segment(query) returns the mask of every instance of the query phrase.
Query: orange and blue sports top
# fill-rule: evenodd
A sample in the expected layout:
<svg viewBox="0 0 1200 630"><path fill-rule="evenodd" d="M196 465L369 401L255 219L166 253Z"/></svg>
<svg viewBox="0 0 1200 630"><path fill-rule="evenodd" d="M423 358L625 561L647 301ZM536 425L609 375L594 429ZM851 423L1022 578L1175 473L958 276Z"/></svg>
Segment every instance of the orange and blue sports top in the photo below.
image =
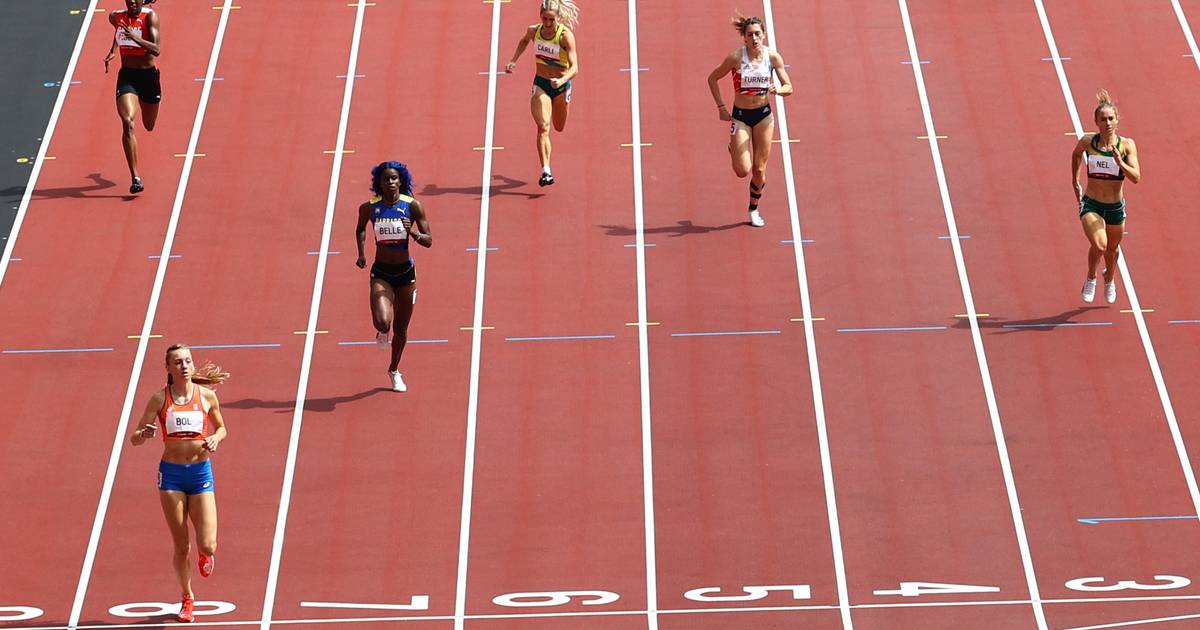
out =
<svg viewBox="0 0 1200 630"><path fill-rule="evenodd" d="M562 68L566 68L569 63L567 52L562 47L562 37L566 27L562 24L558 24L552 39L542 39L542 27L537 25L534 40L534 54L538 64Z"/></svg>
<svg viewBox="0 0 1200 630"><path fill-rule="evenodd" d="M163 430L163 440L192 440L203 439L208 436L208 423L209 409L204 401L200 385L191 382L191 392L187 400L181 403L176 403L173 398L170 386L166 386L164 403L158 414L159 425Z"/></svg>
<svg viewBox="0 0 1200 630"><path fill-rule="evenodd" d="M743 46L740 66L732 72L735 92L745 95L766 95L773 84L773 76L774 70L770 58L770 50L766 45L762 45L763 54L761 62L757 65L752 64L747 49Z"/></svg>
<svg viewBox="0 0 1200 630"><path fill-rule="evenodd" d="M149 16L153 13L152 9L143 7L137 16L130 16L128 11L122 11L116 14L116 37L121 55L140 56L146 55L149 51L139 45L123 31L122 26L128 26L133 33L144 39L148 29L147 24Z"/></svg>
<svg viewBox="0 0 1200 630"><path fill-rule="evenodd" d="M404 224L405 220L411 221L411 215L410 206L413 201L412 197L401 194L395 205L389 205L380 197L376 197L371 200L372 211L371 218L374 229L376 246L395 249L408 250L409 244L409 233Z"/></svg>

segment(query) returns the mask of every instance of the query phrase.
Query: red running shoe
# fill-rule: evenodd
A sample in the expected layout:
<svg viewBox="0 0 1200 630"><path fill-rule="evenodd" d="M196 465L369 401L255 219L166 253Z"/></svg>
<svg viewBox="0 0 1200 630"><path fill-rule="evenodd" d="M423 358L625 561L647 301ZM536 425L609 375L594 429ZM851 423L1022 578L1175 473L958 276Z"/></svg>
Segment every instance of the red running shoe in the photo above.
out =
<svg viewBox="0 0 1200 630"><path fill-rule="evenodd" d="M190 623L194 621L194 599L191 597L186 597L182 600L180 612L177 615L177 621L184 623Z"/></svg>
<svg viewBox="0 0 1200 630"><path fill-rule="evenodd" d="M215 564L215 556L208 556L201 553L199 554L198 565L200 576L207 578L212 574Z"/></svg>

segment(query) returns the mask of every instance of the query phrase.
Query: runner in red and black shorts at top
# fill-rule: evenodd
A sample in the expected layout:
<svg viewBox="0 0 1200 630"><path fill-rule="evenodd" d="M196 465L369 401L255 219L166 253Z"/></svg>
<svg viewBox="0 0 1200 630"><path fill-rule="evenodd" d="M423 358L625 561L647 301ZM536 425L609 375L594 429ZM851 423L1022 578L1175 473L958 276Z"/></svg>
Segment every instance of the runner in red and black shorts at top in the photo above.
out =
<svg viewBox="0 0 1200 630"><path fill-rule="evenodd" d="M134 130L139 109L145 131L154 131L162 95L160 75L156 60L161 53L159 30L160 21L157 13L148 7L155 0L125 0L126 10L109 13L109 22L116 29L111 48L104 60L106 74L111 61L120 53L121 65L117 78L116 95L117 110L123 125L123 147L131 178L130 194L137 194L145 189L138 168L139 159L137 139Z"/></svg>

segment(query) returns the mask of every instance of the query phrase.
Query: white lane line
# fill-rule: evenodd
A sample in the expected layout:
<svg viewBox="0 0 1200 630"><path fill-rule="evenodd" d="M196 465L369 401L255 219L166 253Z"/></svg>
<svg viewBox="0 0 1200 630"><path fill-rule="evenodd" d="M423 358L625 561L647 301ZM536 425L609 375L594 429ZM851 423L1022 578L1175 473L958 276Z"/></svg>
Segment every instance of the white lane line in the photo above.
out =
<svg viewBox="0 0 1200 630"><path fill-rule="evenodd" d="M1186 447L1148 329L1127 262L1127 256L1118 247L1118 267L1154 381L1165 417L1196 514L1200 515L1200 486L1198 486L1190 456ZM1076 137L1083 138L1084 132L1079 115L1073 105L1074 99L1062 64L1056 61L1055 66L1064 97L1068 105ZM1057 59L1059 55L1050 24L1042 0L1034 0L1046 40L1053 56Z"/></svg>
<svg viewBox="0 0 1200 630"><path fill-rule="evenodd" d="M179 220L212 87L212 82L228 22L232 0L225 0L223 5L191 134L157 268L121 412L119 417L100 497L68 622L71 627L78 626L109 504L119 461L126 438L128 424L156 314ZM47 143L43 143L43 151Z"/></svg>
<svg viewBox="0 0 1200 630"><path fill-rule="evenodd" d="M915 81L920 102L947 226L956 266L966 313L970 324L971 335L1005 486L1012 519L1033 612L1039 630L1047 630L1047 624L1042 603L1005 436L979 326L978 317L962 251L962 247L944 169L921 64L915 63L919 58L916 41L906 0L898 0L902 16ZM1061 63L1056 60L1056 66L1061 67Z"/></svg>
<svg viewBox="0 0 1200 630"><path fill-rule="evenodd" d="M1111 623L1107 624L1067 628L1063 630L1099 630L1113 628L1119 628L1183 620L1196 619L1200 619L1200 614L1189 614L1176 616L1152 618Z"/></svg>
<svg viewBox="0 0 1200 630"><path fill-rule="evenodd" d="M1191 54L1192 59L1196 64L1199 71L1200 69L1200 49L1198 49L1196 40L1181 6L1179 0L1172 0L1173 9L1188 44Z"/></svg>
<svg viewBox="0 0 1200 630"><path fill-rule="evenodd" d="M289 439L276 524L266 585L260 629L265 630L271 627L273 609L292 491L305 403L324 281L328 258L332 228L342 167L347 130L365 12L366 0L358 0L355 22L349 56L337 137L330 175L320 251L314 282L291 429Z"/></svg>
<svg viewBox="0 0 1200 630"><path fill-rule="evenodd" d="M822 605L769 606L722 608L658 609L658 615L690 615L787 612L837 610L839 605ZM383 616L273 620L273 625L297 625L449 621L455 618L450 615L431 615L427 616ZM529 619L592 617L645 616L648 610L612 610L550 613L505 613L466 615L466 620ZM883 609L1029 605L1032 600L997 600L856 604L851 609ZM1046 605L1061 604L1165 601L1200 601L1200 595L1187 596L1166 596L1046 599L1041 601ZM138 623L125 624L79 625L75 630L98 630L112 628L129 628L178 627L174 621L156 624ZM191 626L230 627L259 625L259 620L194 622ZM69 630L67 626L31 626L24 630Z"/></svg>
<svg viewBox="0 0 1200 630"><path fill-rule="evenodd" d="M470 529L471 524L478 410L478 398L483 322L484 294L488 248L488 232L490 212L490 195L494 149L495 111L498 74L489 73L481 183L480 219L477 254L476 286L472 330L472 341L465 443L463 485L457 567L454 624L455 630L463 630L465 625ZM498 67L501 2L493 2L489 62L488 68Z"/></svg>
<svg viewBox="0 0 1200 630"><path fill-rule="evenodd" d="M637 287L641 436L643 475L643 501L646 589L648 630L658 630L658 607L655 512L654 507L653 437L652 432L648 340L648 319L644 221L644 210L642 168L642 139L640 121L640 72L629 72L631 91L631 108L633 191L636 236L635 240ZM630 68L640 68L639 61L637 16L637 0L629 0L628 7Z"/></svg>
<svg viewBox="0 0 1200 630"><path fill-rule="evenodd" d="M778 95L775 99L776 121L782 142L781 148L792 231L792 240L801 302L806 345L828 519L838 596L838 606L844 630L849 630L853 627L836 496L831 455L813 321L812 308L805 264L791 150L784 99ZM767 31L768 40L778 47L781 43L775 35L772 0L764 0L764 21Z"/></svg>
<svg viewBox="0 0 1200 630"><path fill-rule="evenodd" d="M63 108L76 66L82 50L95 10L98 0L91 0L83 19L71 57L69 61L54 105L27 184L0 260L0 287L2 285L25 217L50 144Z"/></svg>

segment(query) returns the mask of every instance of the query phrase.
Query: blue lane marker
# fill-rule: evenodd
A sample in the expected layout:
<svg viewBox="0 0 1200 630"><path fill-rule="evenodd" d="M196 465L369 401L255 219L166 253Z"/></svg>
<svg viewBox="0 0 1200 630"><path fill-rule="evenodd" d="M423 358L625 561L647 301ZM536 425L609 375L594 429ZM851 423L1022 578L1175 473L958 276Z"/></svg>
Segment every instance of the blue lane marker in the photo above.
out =
<svg viewBox="0 0 1200 630"><path fill-rule="evenodd" d="M865 328L839 328L836 332L896 332L919 331L946 330L947 326L920 326L918 327L887 327Z"/></svg>
<svg viewBox="0 0 1200 630"><path fill-rule="evenodd" d="M1112 322L1067 322L1065 323L1047 323L1025 324L1005 324L1001 327L1008 328L1041 328L1064 327L1106 326L1112 325Z"/></svg>
<svg viewBox="0 0 1200 630"><path fill-rule="evenodd" d="M931 63L929 62L931 61L923 60L918 62L920 63L919 64L923 65ZM901 61L902 64L907 65L912 65L912 61Z"/></svg>
<svg viewBox="0 0 1200 630"><path fill-rule="evenodd" d="M480 248L476 247L465 248L467 252L478 252ZM487 247L485 251L498 251L499 247Z"/></svg>
<svg viewBox="0 0 1200 630"><path fill-rule="evenodd" d="M781 330L762 330L760 331L735 331L713 332L672 333L671 336L676 337L720 336L747 335L758 335L781 334Z"/></svg>
<svg viewBox="0 0 1200 630"><path fill-rule="evenodd" d="M943 236L938 236L938 239L943 240L950 240L954 237L945 235ZM960 235L957 237L961 240L969 239L972 237L969 235Z"/></svg>
<svg viewBox="0 0 1200 630"><path fill-rule="evenodd" d="M636 248L638 244L635 243L631 244L625 244L624 247L629 248ZM651 247L656 247L656 244L648 243L647 243L643 246L648 248Z"/></svg>
<svg viewBox="0 0 1200 630"><path fill-rule="evenodd" d="M567 340L583 340L606 339L615 339L615 335L582 335L580 336L553 336L531 337L506 337L505 341L544 341Z"/></svg>
<svg viewBox="0 0 1200 630"><path fill-rule="evenodd" d="M409 339L407 345L416 344L449 343L449 339L424 339L420 340L414 339ZM347 346L368 345L373 345L377 342L373 340L367 341L343 341L337 342L337 345Z"/></svg>
<svg viewBox="0 0 1200 630"><path fill-rule="evenodd" d="M1156 516L1134 517L1117 517L1095 518L1083 518L1077 519L1079 522L1087 524L1098 524L1102 522L1129 521L1175 520L1196 520L1198 517L1194 515L1185 515L1181 516Z"/></svg>
<svg viewBox="0 0 1200 630"><path fill-rule="evenodd" d="M485 75L483 76L489 75L494 73L499 77L504 77L507 73L503 69L499 69L493 72L485 71L480 71L478 75Z"/></svg>
<svg viewBox="0 0 1200 630"><path fill-rule="evenodd" d="M803 244L809 244L814 243L814 239L802 239L801 242ZM783 244L794 244L794 240L791 239L787 240L781 240L780 242Z"/></svg>
<svg viewBox="0 0 1200 630"><path fill-rule="evenodd" d="M1171 324L1196 324L1200 323L1200 320L1169 320L1168 323ZM13 260L20 260L14 258Z"/></svg>
<svg viewBox="0 0 1200 630"><path fill-rule="evenodd" d="M340 255L341 251L330 251L326 253L328 254L326 255ZM321 251L309 251L308 250L307 255L319 255Z"/></svg>
<svg viewBox="0 0 1200 630"><path fill-rule="evenodd" d="M274 343L265 343L261 344L223 344L201 345L191 345L190 347L198 349L227 349L250 348L267 348L280 347L282 344Z"/></svg>
<svg viewBox="0 0 1200 630"><path fill-rule="evenodd" d="M174 254L169 255L169 259L177 259L182 258L182 255ZM149 255L147 259L160 259L162 255Z"/></svg>
<svg viewBox="0 0 1200 630"><path fill-rule="evenodd" d="M639 67L637 72L645 72L649 70L649 68L643 67ZM624 72L630 72L630 68L626 67L627 68L620 68L619 71Z"/></svg>
<svg viewBox="0 0 1200 630"><path fill-rule="evenodd" d="M35 349L13 350L1 350L0 354L39 354L60 353L91 352L101 352L112 351L114 348L63 348L61 349Z"/></svg>
<svg viewBox="0 0 1200 630"><path fill-rule="evenodd" d="M10 260L10 262L20 262L24 259L16 257L11 257Z"/></svg>

